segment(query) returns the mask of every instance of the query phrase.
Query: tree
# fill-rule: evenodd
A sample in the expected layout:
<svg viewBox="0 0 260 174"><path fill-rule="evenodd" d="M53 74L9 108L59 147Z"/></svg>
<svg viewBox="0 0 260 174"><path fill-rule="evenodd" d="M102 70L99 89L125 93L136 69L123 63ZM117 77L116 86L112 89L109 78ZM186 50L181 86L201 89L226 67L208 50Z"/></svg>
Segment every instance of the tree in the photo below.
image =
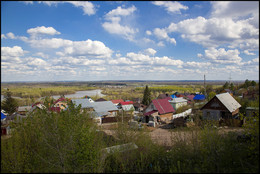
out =
<svg viewBox="0 0 260 174"><path fill-rule="evenodd" d="M144 105L149 105L151 102L151 93L147 85L146 84L146 88L145 88L142 102Z"/></svg>
<svg viewBox="0 0 260 174"><path fill-rule="evenodd" d="M231 83L230 86L230 90L234 91L235 87L233 83Z"/></svg>
<svg viewBox="0 0 260 174"><path fill-rule="evenodd" d="M244 85L245 88L249 87L251 84L251 82L247 79L246 78Z"/></svg>
<svg viewBox="0 0 260 174"><path fill-rule="evenodd" d="M251 86L256 86L256 82L254 80L252 81L251 82Z"/></svg>
<svg viewBox="0 0 260 174"><path fill-rule="evenodd" d="M223 85L223 89L227 89L229 87L229 83L227 82Z"/></svg>
<svg viewBox="0 0 260 174"><path fill-rule="evenodd" d="M217 94L213 91L209 93L208 96L208 100L210 100Z"/></svg>
<svg viewBox="0 0 260 174"><path fill-rule="evenodd" d="M1 143L1 172L8 173L12 172L25 173L36 173L40 172L47 173L90 173L88 172L94 173L102 171L100 163L100 150L105 147L98 133L96 125L92 121L86 112L81 112L81 106L76 107L72 102L69 102L67 110L59 113L49 111L48 108L36 110L37 111L31 113L24 122L13 125L12 137ZM47 101L43 103L49 103Z"/></svg>
<svg viewBox="0 0 260 174"><path fill-rule="evenodd" d="M2 101L1 105L1 109L5 110L6 113L8 113L8 115L12 115L15 111L16 113L17 106L18 108L18 103L16 99L12 98L11 94L12 96L12 93L8 90L7 89L6 96L7 96L4 101Z"/></svg>

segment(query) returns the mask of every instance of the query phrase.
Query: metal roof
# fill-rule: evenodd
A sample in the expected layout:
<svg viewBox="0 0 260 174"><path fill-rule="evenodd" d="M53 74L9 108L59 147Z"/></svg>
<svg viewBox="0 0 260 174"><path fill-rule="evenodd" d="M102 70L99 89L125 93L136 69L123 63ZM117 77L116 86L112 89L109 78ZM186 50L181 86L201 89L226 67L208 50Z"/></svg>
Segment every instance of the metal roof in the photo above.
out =
<svg viewBox="0 0 260 174"><path fill-rule="evenodd" d="M18 112L27 111L28 111L33 107L31 106L19 106L18 108Z"/></svg>
<svg viewBox="0 0 260 174"><path fill-rule="evenodd" d="M170 113L175 111L171 104L169 103L168 99L155 99L153 100L152 101L152 102L158 111L160 115L161 114Z"/></svg>
<svg viewBox="0 0 260 174"><path fill-rule="evenodd" d="M181 97L179 98L174 98L171 100L169 100L169 102L174 103L178 103L185 102L189 101Z"/></svg>
<svg viewBox="0 0 260 174"><path fill-rule="evenodd" d="M224 105L231 113L235 111L237 109L241 107L241 105L228 93L220 93L222 94L217 94L216 96Z"/></svg>
<svg viewBox="0 0 260 174"><path fill-rule="evenodd" d="M114 111L116 110L117 112L118 108L110 101L99 101L101 102L97 102L91 103L94 109L97 113L100 116L107 115L108 113L108 111Z"/></svg>
<svg viewBox="0 0 260 174"><path fill-rule="evenodd" d="M81 104L81 108L93 108L92 103L87 99L71 99L71 100L77 107L80 103Z"/></svg>
<svg viewBox="0 0 260 174"><path fill-rule="evenodd" d="M197 94L198 95L194 95L196 96L192 99L195 100L204 100L205 99L205 95L201 95Z"/></svg>

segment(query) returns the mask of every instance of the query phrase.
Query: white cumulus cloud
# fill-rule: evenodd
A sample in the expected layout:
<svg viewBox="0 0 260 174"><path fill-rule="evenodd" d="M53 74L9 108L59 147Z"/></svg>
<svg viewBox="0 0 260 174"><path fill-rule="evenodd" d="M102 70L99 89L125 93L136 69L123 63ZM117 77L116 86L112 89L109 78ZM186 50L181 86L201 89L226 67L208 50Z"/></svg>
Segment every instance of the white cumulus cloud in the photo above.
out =
<svg viewBox="0 0 260 174"><path fill-rule="evenodd" d="M183 5L179 2L175 1L176 2L168 1L153 1L155 2L151 2L155 5L160 6L165 8L168 13L179 13L179 14L181 13L180 10L187 10L188 8L187 6Z"/></svg>

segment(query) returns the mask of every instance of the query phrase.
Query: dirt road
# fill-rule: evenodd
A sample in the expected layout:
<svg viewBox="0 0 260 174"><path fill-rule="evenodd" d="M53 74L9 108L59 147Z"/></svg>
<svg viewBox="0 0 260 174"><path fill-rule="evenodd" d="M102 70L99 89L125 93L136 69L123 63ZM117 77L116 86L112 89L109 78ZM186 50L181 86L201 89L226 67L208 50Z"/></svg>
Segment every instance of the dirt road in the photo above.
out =
<svg viewBox="0 0 260 174"><path fill-rule="evenodd" d="M155 128L151 130L152 131L147 133L151 135L150 136L151 138L154 142L167 147L174 145L175 142L179 141L183 141L187 142L195 138L195 140L198 136L199 132L194 130L195 131L181 131L183 130L177 131L173 131L170 129ZM218 131L220 134L224 134L228 132L233 132L242 133L243 129L241 128L222 128L218 129ZM109 135L114 135L116 131L112 130L106 129L104 131Z"/></svg>

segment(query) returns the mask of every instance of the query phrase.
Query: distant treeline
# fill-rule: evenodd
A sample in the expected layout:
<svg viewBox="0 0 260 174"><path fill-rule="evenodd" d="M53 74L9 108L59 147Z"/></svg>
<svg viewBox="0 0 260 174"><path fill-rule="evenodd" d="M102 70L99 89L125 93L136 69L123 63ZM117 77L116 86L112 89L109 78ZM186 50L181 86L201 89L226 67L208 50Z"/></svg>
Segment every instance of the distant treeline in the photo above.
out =
<svg viewBox="0 0 260 174"><path fill-rule="evenodd" d="M188 87L178 86L157 86L155 87L149 87L149 90L152 92L163 92L163 93L176 91L179 92L197 92L195 91L200 89L196 87L186 86ZM144 90L144 87L139 87L135 88L137 91L140 90Z"/></svg>

